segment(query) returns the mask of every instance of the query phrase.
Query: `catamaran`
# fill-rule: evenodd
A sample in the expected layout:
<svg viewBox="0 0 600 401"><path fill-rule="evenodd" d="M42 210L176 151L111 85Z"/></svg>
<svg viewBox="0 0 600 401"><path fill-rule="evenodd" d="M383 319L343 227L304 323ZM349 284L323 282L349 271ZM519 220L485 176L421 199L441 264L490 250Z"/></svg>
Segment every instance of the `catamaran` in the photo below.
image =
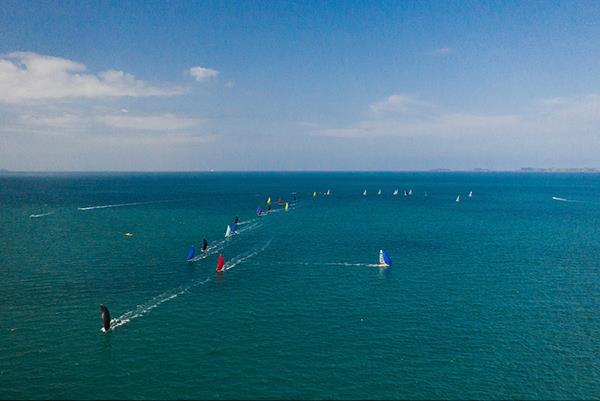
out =
<svg viewBox="0 0 600 401"><path fill-rule="evenodd" d="M392 262L390 258L387 254L382 248L379 253L379 263L380 267L386 268L392 266Z"/></svg>

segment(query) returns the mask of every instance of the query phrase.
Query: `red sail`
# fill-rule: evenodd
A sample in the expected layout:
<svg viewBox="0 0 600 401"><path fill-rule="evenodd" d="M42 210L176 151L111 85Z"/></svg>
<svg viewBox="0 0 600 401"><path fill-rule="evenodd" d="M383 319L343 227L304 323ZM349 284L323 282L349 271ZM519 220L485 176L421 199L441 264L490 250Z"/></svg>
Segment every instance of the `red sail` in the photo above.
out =
<svg viewBox="0 0 600 401"><path fill-rule="evenodd" d="M219 272L223 270L224 264L224 259L222 255L219 255L216 271Z"/></svg>

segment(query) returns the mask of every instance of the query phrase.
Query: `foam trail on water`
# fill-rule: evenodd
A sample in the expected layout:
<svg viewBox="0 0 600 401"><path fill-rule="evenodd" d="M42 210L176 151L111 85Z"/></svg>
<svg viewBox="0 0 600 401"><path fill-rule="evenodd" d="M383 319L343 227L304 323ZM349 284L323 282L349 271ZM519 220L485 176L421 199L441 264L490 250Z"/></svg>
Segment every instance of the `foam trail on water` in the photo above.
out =
<svg viewBox="0 0 600 401"><path fill-rule="evenodd" d="M158 203L173 202L168 200L166 201L157 201L139 202L125 203L119 204L101 205L85 207L78 207L77 209L81 211L86 211L98 209L111 208L129 206L152 204Z"/></svg>
<svg viewBox="0 0 600 401"><path fill-rule="evenodd" d="M223 239L213 243L208 247L205 253L196 256L187 262L195 262L206 258L211 255L217 254L228 246L237 238L236 234L231 236ZM256 222L251 224L250 224L242 229L238 230L238 234L244 232L256 229L264 224L261 222Z"/></svg>
<svg viewBox="0 0 600 401"><path fill-rule="evenodd" d="M366 263L362 263L340 262L293 262L287 263L282 261L281 264L307 265L308 266L321 266L325 265L330 266L348 266L371 267L384 267L380 264Z"/></svg>
<svg viewBox="0 0 600 401"><path fill-rule="evenodd" d="M126 312L117 318L111 319L110 326L110 330L113 330L128 323L132 320L139 318L145 315L162 304L175 298L187 292L191 289L199 285L202 285L211 280L210 277L203 280L196 280L187 285L178 287L174 289L165 292L155 297L143 304L138 305L136 309ZM100 330L104 333L104 327Z"/></svg>
<svg viewBox="0 0 600 401"><path fill-rule="evenodd" d="M261 247L236 256L226 263L223 270L228 270L253 257L265 250L270 244L272 240L269 240Z"/></svg>
<svg viewBox="0 0 600 401"><path fill-rule="evenodd" d="M47 212L49 213L37 214L32 214L28 217L33 218L38 218L54 214L54 212Z"/></svg>
<svg viewBox="0 0 600 401"><path fill-rule="evenodd" d="M580 202L582 201L575 200L571 200L559 197L552 197L553 200L565 202Z"/></svg>

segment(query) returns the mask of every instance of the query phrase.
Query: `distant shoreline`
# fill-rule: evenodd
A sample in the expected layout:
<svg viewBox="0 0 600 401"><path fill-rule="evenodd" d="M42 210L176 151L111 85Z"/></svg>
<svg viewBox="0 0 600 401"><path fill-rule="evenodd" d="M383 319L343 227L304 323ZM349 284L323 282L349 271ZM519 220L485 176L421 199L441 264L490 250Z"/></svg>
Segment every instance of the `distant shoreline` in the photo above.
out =
<svg viewBox="0 0 600 401"><path fill-rule="evenodd" d="M109 170L72 171L67 170L33 171L0 169L0 175L25 175L48 174L145 174L209 174L232 173L255 173L259 174L280 173L330 173L334 174L339 173L580 173L595 174L600 173L600 168L536 168L528 167L512 170L498 170L477 168L473 169L457 170L441 168L422 170L215 170L172 171L168 170L160 171L145 171L135 170L131 171Z"/></svg>

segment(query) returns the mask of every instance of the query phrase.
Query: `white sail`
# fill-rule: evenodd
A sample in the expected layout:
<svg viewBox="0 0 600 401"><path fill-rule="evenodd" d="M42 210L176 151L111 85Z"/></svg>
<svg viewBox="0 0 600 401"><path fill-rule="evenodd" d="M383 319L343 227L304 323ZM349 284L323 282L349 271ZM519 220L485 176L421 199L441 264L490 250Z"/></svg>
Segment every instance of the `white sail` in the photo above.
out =
<svg viewBox="0 0 600 401"><path fill-rule="evenodd" d="M379 195L383 194L382 193L381 189L379 189L378 194Z"/></svg>
<svg viewBox="0 0 600 401"><path fill-rule="evenodd" d="M473 196L473 192L471 190L468 195L469 199L470 198Z"/></svg>
<svg viewBox="0 0 600 401"><path fill-rule="evenodd" d="M231 227L228 225L226 230L225 237L230 237L232 235L231 231Z"/></svg>
<svg viewBox="0 0 600 401"><path fill-rule="evenodd" d="M458 203L459 201L460 203L460 195L458 195L455 201Z"/></svg>
<svg viewBox="0 0 600 401"><path fill-rule="evenodd" d="M412 189L410 189L408 193L409 196L412 196Z"/></svg>
<svg viewBox="0 0 600 401"><path fill-rule="evenodd" d="M367 191L366 188L363 192L363 196L367 196Z"/></svg>
<svg viewBox="0 0 600 401"><path fill-rule="evenodd" d="M398 191L399 193L398 189L395 189L393 192L393 194L394 196L398 195Z"/></svg>
<svg viewBox="0 0 600 401"><path fill-rule="evenodd" d="M379 265L382 267L391 267L392 263L391 259L383 249L381 249L379 253Z"/></svg>

